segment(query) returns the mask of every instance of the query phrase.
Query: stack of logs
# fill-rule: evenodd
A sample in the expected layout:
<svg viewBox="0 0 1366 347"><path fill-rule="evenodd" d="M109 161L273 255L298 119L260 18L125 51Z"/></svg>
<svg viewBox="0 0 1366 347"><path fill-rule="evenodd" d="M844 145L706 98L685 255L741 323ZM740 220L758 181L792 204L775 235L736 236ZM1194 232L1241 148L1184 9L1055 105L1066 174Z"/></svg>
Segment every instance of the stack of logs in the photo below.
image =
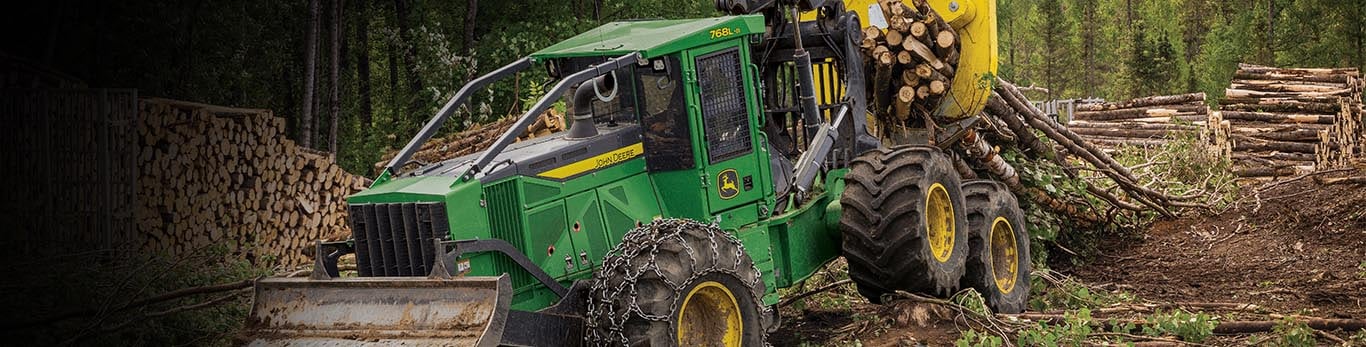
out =
<svg viewBox="0 0 1366 347"><path fill-rule="evenodd" d="M1114 103L1091 103L1077 105L1072 119L1067 126L1083 138L1099 147L1109 150L1121 145L1144 147L1160 146L1175 138L1191 138L1207 145L1214 154L1227 157L1229 150L1229 122L1222 120L1220 112L1211 110L1205 103L1206 94L1202 93L1147 97Z"/></svg>
<svg viewBox="0 0 1366 347"><path fill-rule="evenodd" d="M939 106L940 100L951 89L950 81L958 64L960 44L955 30L931 9L924 0L878 0L879 5L887 20L887 29L871 26L863 29L864 38L861 44L864 56L868 58L866 71L873 71L872 76L869 80L873 111L879 120L887 124L906 124L919 118L911 115L929 115Z"/></svg>
<svg viewBox="0 0 1366 347"><path fill-rule="evenodd" d="M230 108L163 99L143 99L140 104L139 142L140 146L137 217L139 242L144 251L172 255L184 255L214 246L224 246L230 255L269 266L297 266L309 261L302 251L316 240L340 240L349 235L344 198L364 188L367 180L343 171L327 154L303 148L287 138L285 121L266 110Z"/></svg>
<svg viewBox="0 0 1366 347"><path fill-rule="evenodd" d="M501 134L507 131L517 120L513 117L506 117L491 123L478 125L464 131L439 138L429 140L412 156L404 170L412 169L416 166L426 163L433 163L475 153L483 150L490 146ZM518 141L548 135L565 129L564 118L559 112L552 109L541 115L533 124L529 126L526 133L518 137ZM381 161L374 165L375 174L379 173L398 152L394 151L384 155Z"/></svg>
<svg viewBox="0 0 1366 347"><path fill-rule="evenodd" d="M1362 81L1356 68L1340 69L1276 68L1241 63L1221 105L1223 117L1232 123L1235 171L1240 177L1266 179L1302 174L1316 170L1345 166L1362 157L1363 132Z"/></svg>

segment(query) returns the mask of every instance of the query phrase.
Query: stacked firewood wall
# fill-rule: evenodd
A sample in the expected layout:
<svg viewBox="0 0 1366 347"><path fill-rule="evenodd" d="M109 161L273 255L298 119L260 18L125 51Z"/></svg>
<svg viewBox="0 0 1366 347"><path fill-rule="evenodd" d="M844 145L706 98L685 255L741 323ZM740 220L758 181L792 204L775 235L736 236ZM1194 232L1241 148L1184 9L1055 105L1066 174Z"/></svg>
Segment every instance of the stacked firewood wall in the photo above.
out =
<svg viewBox="0 0 1366 347"><path fill-rule="evenodd" d="M1201 93L1147 97L1119 102L1079 104L1068 127L1083 138L1101 148L1112 149L1121 145L1144 147L1161 146L1176 138L1193 138L1207 145L1214 154L1226 157L1230 149L1229 136L1229 122L1222 119L1220 112L1211 110L1205 103L1206 94Z"/></svg>
<svg viewBox="0 0 1366 347"><path fill-rule="evenodd" d="M216 246L225 247L229 255L272 266L294 266L308 263L304 250L316 240L342 240L349 234L344 197L365 188L366 179L343 171L327 154L304 148L287 139L285 119L274 117L269 110L238 109L161 99L143 99L140 104L141 120L138 129L140 145L137 220L141 245L145 251L173 255L181 255Z"/></svg>
<svg viewBox="0 0 1366 347"><path fill-rule="evenodd" d="M461 132L453 134L440 138L434 138L428 141L416 152L412 155L408 165L403 169L411 169L416 166L425 163L433 163L449 159L472 154L487 148L503 133L507 131L517 120L513 117L507 117L490 123L476 126ZM528 127L527 132L517 139L522 140L545 136L565 129L564 118L559 112L552 109L541 115ZM393 150L382 157L382 161L375 163L374 168L376 174L380 172L398 152Z"/></svg>
<svg viewBox="0 0 1366 347"><path fill-rule="evenodd" d="M1357 69L1278 68L1241 64L1222 102L1223 117L1232 123L1233 158L1238 176L1266 178L1295 175L1315 170L1344 166L1361 157L1363 140L1362 121L1362 81Z"/></svg>

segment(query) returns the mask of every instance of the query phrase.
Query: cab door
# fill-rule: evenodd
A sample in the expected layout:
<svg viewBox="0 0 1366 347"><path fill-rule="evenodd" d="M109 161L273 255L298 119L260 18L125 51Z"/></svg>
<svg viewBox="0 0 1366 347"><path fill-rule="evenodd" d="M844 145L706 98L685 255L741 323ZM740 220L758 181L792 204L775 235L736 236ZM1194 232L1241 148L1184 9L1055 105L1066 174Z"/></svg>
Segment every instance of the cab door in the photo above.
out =
<svg viewBox="0 0 1366 347"><path fill-rule="evenodd" d="M736 221L720 220L724 224L757 220L761 214L758 202L772 194L767 154L758 130L760 106L754 91L747 87L753 85L754 77L748 61L748 48L741 39L693 50L690 55L689 84L693 89L688 95L694 101L689 103L699 145L698 161L701 165L700 174L707 190L709 211L715 216L742 207L747 207L746 212L731 214Z"/></svg>

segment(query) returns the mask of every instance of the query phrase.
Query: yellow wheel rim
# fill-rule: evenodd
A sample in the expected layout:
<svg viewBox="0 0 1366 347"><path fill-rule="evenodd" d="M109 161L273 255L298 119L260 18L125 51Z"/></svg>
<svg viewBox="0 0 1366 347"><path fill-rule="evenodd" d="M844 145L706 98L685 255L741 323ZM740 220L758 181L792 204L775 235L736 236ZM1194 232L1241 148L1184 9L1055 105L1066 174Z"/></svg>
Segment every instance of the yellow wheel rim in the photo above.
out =
<svg viewBox="0 0 1366 347"><path fill-rule="evenodd" d="M997 217L993 223L991 231L989 249L991 260L992 271L996 285L1000 292L1008 294L1015 289L1019 271L1018 248L1013 228L1009 222L1004 217Z"/></svg>
<svg viewBox="0 0 1366 347"><path fill-rule="evenodd" d="M677 335L680 346L741 346L743 330L739 307L734 295L723 285L714 281L707 281L696 286L686 296L680 311Z"/></svg>
<svg viewBox="0 0 1366 347"><path fill-rule="evenodd" d="M942 263L948 261L952 254L955 240L955 217L952 204L947 191L942 184L935 183L930 188L926 197L925 217L930 250L936 260Z"/></svg>

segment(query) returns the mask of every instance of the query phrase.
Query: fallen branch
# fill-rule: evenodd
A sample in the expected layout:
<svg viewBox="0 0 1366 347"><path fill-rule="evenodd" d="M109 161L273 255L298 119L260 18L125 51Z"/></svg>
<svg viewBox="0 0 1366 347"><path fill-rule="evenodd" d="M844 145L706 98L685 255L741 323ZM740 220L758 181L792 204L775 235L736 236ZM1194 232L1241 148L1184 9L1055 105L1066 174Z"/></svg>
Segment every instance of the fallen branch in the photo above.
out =
<svg viewBox="0 0 1366 347"><path fill-rule="evenodd" d="M187 288L177 290L154 296L133 301L109 311L110 312L118 312L134 308L173 300L193 295L222 292L249 288L254 284L255 279L236 282ZM95 309L84 309L71 311L7 327L4 330L15 330L34 326L43 325L78 317L96 315L99 311Z"/></svg>
<svg viewBox="0 0 1366 347"><path fill-rule="evenodd" d="M1366 176L1353 176L1355 177L1331 178L1316 178L1316 182L1320 184L1327 185L1344 184L1348 184L1361 185L1366 184Z"/></svg>
<svg viewBox="0 0 1366 347"><path fill-rule="evenodd" d="M777 305L780 307L784 307L792 303L810 296L852 283L852 279L845 279L843 280L837 281L797 295L784 300Z"/></svg>
<svg viewBox="0 0 1366 347"><path fill-rule="evenodd" d="M1280 321L1229 321L1227 322L1222 322L1214 328L1214 334L1228 334L1232 335L1258 333L1272 331ZM1366 320L1362 319L1336 319L1314 318L1302 318L1297 320L1316 330L1333 331L1331 330L1357 331L1366 329Z"/></svg>

